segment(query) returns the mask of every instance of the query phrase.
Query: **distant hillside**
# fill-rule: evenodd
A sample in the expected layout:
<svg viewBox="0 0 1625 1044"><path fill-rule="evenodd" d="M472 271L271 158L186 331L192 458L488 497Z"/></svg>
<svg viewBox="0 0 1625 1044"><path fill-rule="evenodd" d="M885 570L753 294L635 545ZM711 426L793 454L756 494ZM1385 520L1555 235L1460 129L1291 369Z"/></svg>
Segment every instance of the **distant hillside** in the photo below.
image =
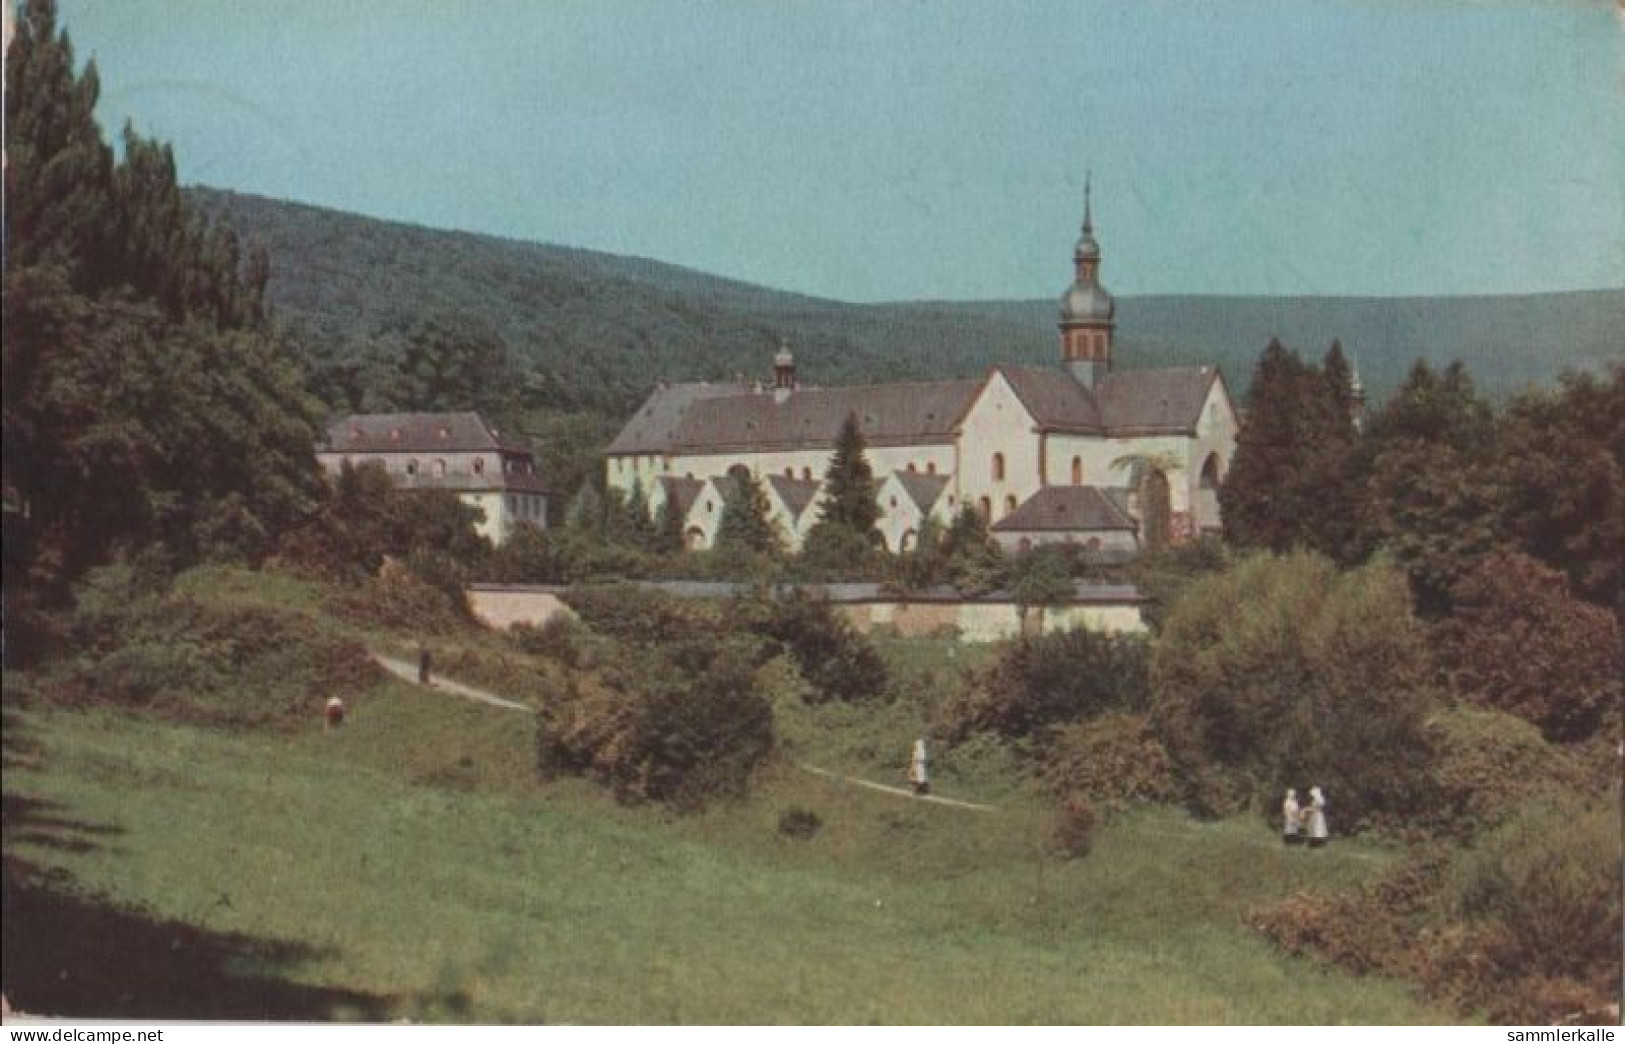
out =
<svg viewBox="0 0 1625 1044"><path fill-rule="evenodd" d="M830 384L934 375L963 377L999 361L1047 363L1055 357L1053 300L854 305L777 291L644 259L413 226L242 194L194 188L191 200L272 253L271 301L281 322L316 356L354 358L384 332L423 317L473 316L501 335L531 373L536 406L619 415L633 407L657 380L766 376L769 356L783 337L791 342L806 380ZM1514 297L1430 298L1286 298L1165 296L1121 299L1118 358L1125 367L1215 361L1242 390L1257 355L1272 335L1317 357L1335 336L1350 350L1375 398L1394 388L1413 359L1464 359L1484 390L1497 395L1551 380L1564 368L1594 368L1625 355L1625 289ZM1058 264L1054 288L1058 296L1067 274Z"/></svg>

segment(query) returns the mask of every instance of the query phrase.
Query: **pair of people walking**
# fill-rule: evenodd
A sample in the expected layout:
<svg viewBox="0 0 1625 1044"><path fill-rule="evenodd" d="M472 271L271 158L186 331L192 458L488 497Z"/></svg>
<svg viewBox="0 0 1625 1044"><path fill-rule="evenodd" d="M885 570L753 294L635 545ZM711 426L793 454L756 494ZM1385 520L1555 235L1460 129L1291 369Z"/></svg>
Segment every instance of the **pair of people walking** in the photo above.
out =
<svg viewBox="0 0 1625 1044"><path fill-rule="evenodd" d="M1324 794L1317 785L1309 789L1309 804L1300 804L1295 789L1289 788L1282 805L1283 825L1283 842L1288 846L1302 844L1307 840L1308 847L1315 848L1324 847L1329 837Z"/></svg>

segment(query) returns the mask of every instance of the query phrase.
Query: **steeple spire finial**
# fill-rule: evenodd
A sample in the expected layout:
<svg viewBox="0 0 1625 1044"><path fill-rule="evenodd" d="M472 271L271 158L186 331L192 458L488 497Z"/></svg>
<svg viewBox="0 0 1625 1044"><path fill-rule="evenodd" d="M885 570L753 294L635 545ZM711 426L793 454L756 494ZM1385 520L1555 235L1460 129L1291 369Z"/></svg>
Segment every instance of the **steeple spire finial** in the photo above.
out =
<svg viewBox="0 0 1625 1044"><path fill-rule="evenodd" d="M1083 229L1084 233L1092 233L1091 196L1091 189L1092 171L1086 168L1085 197L1085 211Z"/></svg>

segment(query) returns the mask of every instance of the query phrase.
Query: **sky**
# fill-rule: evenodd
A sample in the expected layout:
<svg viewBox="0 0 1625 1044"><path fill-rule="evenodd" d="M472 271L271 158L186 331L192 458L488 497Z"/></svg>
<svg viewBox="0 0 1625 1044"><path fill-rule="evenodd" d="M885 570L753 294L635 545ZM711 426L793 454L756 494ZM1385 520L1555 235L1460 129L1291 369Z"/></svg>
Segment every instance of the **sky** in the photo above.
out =
<svg viewBox="0 0 1625 1044"><path fill-rule="evenodd" d="M174 144L182 180L399 220L649 257L778 288L846 300L1028 298L1059 294L1067 283L1089 170L1105 284L1118 294L1414 295L1515 293L1625 286L1625 4L1478 0L1066 0L1062 2L672 0L58 0L80 59L95 54L104 87L98 114L110 134L125 123Z"/></svg>

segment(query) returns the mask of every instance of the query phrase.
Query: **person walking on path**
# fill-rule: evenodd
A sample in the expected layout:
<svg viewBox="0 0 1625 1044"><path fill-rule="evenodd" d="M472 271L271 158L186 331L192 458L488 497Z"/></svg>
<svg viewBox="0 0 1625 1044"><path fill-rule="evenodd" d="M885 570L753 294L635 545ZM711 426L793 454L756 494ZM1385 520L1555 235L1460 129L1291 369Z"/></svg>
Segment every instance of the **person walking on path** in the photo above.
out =
<svg viewBox="0 0 1625 1044"><path fill-rule="evenodd" d="M421 685L431 685L431 674L432 658L427 646L420 644L420 649L418 679Z"/></svg>
<svg viewBox="0 0 1625 1044"><path fill-rule="evenodd" d="M1301 826L1301 811L1295 789L1288 788L1282 805L1283 825L1283 844L1290 846L1297 845L1302 842Z"/></svg>
<svg viewBox="0 0 1625 1044"><path fill-rule="evenodd" d="M1329 835L1326 813L1326 801L1323 793L1317 785L1309 789L1310 801L1308 831L1308 843L1310 848L1320 848L1326 845Z"/></svg>
<svg viewBox="0 0 1625 1044"><path fill-rule="evenodd" d="M913 747L908 775L908 780L913 784L913 788L916 795L925 795L929 793L929 780L928 776L926 746L923 738L917 738Z"/></svg>

